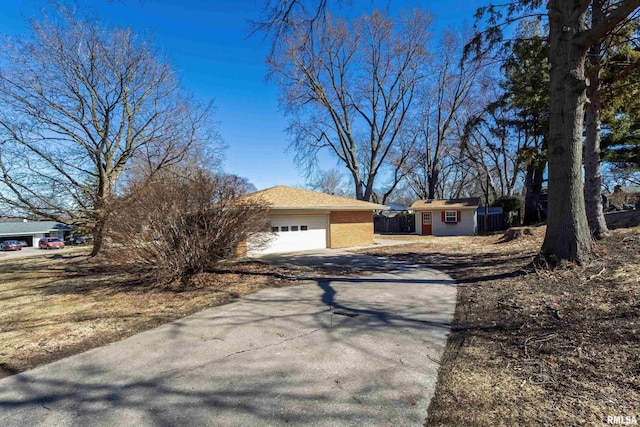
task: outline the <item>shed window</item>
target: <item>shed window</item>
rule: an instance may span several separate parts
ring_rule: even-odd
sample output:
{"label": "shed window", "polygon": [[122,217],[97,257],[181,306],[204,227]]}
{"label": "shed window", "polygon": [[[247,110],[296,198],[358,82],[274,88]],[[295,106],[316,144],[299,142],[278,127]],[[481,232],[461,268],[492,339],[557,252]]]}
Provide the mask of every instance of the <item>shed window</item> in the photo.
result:
{"label": "shed window", "polygon": [[276,226],[277,227],[271,227],[271,232],[278,232],[279,230],[280,229]]}
{"label": "shed window", "polygon": [[458,222],[458,218],[457,211],[445,211],[445,222],[448,223],[456,223]]}
{"label": "shed window", "polygon": [[298,226],[291,226],[291,230],[292,232],[297,231],[298,231]]}
{"label": "shed window", "polygon": [[281,226],[280,229],[281,232],[287,232],[289,231],[289,227],[287,226]]}
{"label": "shed window", "polygon": [[303,231],[308,231],[308,226],[306,225],[302,225],[301,227],[300,225],[300,230]]}

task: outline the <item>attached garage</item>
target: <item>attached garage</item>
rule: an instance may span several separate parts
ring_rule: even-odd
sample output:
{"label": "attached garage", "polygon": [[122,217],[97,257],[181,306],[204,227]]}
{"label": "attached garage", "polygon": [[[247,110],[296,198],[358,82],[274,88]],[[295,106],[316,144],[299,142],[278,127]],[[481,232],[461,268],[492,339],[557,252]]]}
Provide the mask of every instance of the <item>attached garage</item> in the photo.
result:
{"label": "attached garage", "polygon": [[271,231],[273,235],[266,248],[249,250],[253,254],[263,254],[288,252],[304,250],[323,249],[327,247],[328,215],[292,215],[270,215],[270,219]]}
{"label": "attached garage", "polygon": [[0,222],[0,241],[11,240],[26,241],[29,246],[38,247],[39,239],[43,237],[58,237],[62,239],[71,232],[73,228],[65,224],[53,221],[25,221],[14,222],[14,221]]}
{"label": "attached garage", "polygon": [[[338,248],[373,244],[373,211],[384,210],[387,206],[285,186],[277,186],[244,196],[243,198],[270,205],[269,215],[271,231],[268,235],[256,237],[253,242],[249,241],[247,247],[247,255],[252,256],[329,248]],[[268,239],[267,243],[258,243]]]}

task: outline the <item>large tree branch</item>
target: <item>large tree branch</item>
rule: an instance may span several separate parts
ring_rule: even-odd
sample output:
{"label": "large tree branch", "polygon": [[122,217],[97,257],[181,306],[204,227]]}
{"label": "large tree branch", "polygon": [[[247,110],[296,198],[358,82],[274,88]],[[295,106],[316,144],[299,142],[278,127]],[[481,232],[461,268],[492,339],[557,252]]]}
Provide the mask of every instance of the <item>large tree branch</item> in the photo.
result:
{"label": "large tree branch", "polygon": [[640,7],[640,0],[625,0],[620,2],[618,6],[603,17],[602,21],[597,24],[588,30],[580,33],[576,41],[586,48],[590,47],[595,43],[603,38],[621,22],[629,17],[634,11]]}

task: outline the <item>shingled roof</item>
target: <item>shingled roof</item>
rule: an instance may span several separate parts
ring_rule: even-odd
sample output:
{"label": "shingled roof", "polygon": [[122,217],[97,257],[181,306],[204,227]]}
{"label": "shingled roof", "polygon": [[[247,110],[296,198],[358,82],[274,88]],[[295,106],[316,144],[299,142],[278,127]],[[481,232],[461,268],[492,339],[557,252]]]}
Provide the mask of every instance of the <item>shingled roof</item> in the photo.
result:
{"label": "shingled roof", "polygon": [[72,230],[72,227],[55,221],[29,221],[25,222],[6,222],[0,223],[0,235],[12,235],[46,233],[53,231],[68,231]]}
{"label": "shingled roof", "polygon": [[277,210],[296,209],[323,210],[386,210],[387,206],[323,193],[286,186],[276,186],[245,195],[238,199],[242,201],[254,201],[269,204],[271,209]]}
{"label": "shingled roof", "polygon": [[444,209],[450,209],[476,208],[479,206],[480,198],[460,198],[456,199],[444,200],[438,199],[418,200],[414,202],[410,208],[412,210]]}

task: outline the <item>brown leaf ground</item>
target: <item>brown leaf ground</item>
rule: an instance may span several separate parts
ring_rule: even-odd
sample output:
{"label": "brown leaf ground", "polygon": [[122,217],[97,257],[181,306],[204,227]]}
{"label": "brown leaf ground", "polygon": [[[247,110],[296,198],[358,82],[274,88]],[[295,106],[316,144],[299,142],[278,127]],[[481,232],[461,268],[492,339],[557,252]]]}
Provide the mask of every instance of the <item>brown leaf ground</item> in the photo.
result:
{"label": "brown leaf ground", "polygon": [[367,253],[428,265],[448,273],[459,282],[458,299],[453,327],[441,365],[437,389],[424,425],[470,426],[523,425],[603,425],[608,416],[622,415],[640,417],[640,228],[614,230],[612,238],[597,244],[597,258],[587,266],[566,266],[551,272],[527,267],[541,245],[545,228],[535,229],[533,234],[507,243],[498,243],[500,236],[452,237],[443,238],[419,237],[416,244],[373,249]]}
{"label": "brown leaf ground", "polygon": [[[367,252],[430,266],[451,274],[459,283],[456,314],[426,425],[599,425],[609,415],[637,415],[640,409],[640,332],[638,322],[640,314],[640,228],[615,231],[610,239],[598,245],[598,258],[585,267],[567,267],[553,272],[525,269],[539,248],[544,231],[541,227],[532,235],[498,245],[499,235],[449,238],[413,237],[415,244],[372,249]],[[8,375],[126,337],[144,330],[264,288],[293,285],[304,277],[355,273],[347,270],[286,269],[254,262],[232,263],[222,266],[218,273],[196,276],[190,288],[166,289],[136,280],[130,275],[114,273],[89,263],[84,255],[57,255],[1,262],[0,271],[0,376]]]}
{"label": "brown leaf ground", "polygon": [[18,372],[118,340],[210,307],[227,303],[240,296],[252,293],[262,289],[295,285],[304,277],[341,274],[346,272],[333,269],[321,271],[303,267],[290,268],[278,267],[254,261],[232,262],[221,265],[219,272],[203,274],[193,277],[190,286],[171,289],[158,287],[147,281],[143,281],[130,274],[116,273],[93,263],[83,254],[74,253],[66,255],[61,254],[3,261],[0,265],[0,368],[0,378]]}

